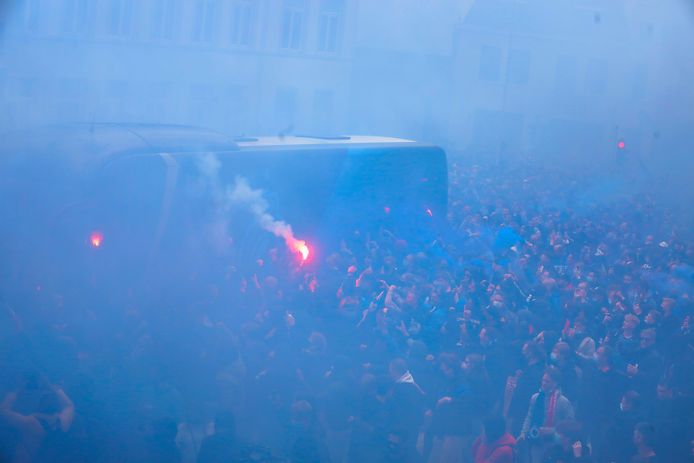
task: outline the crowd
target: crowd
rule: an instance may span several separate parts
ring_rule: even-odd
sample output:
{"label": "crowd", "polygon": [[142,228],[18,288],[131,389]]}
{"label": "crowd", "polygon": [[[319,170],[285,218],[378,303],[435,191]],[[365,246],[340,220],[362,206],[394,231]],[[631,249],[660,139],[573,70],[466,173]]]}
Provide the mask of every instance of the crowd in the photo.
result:
{"label": "crowd", "polygon": [[588,179],[535,167],[502,170],[451,165],[448,226],[426,242],[404,239],[394,230],[349,233],[339,246],[304,267],[280,250],[262,255],[250,271],[230,268],[218,278],[178,287],[146,299],[135,293],[78,297],[38,287],[31,305],[2,300],[0,351],[2,402],[0,406],[0,462],[166,462],[199,463],[257,461],[326,462],[473,462],[477,463],[546,462],[694,462],[694,355],[691,329],[694,245],[679,229],[674,217],[644,196],[607,200],[589,194]]}

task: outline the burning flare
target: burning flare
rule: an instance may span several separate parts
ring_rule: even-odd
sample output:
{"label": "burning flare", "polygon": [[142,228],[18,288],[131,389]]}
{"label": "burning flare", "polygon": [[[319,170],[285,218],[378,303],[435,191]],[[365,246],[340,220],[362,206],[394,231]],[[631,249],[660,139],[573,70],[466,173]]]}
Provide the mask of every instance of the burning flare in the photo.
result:
{"label": "burning flare", "polygon": [[103,236],[101,232],[95,231],[91,233],[90,238],[90,242],[93,247],[97,248],[101,246],[103,240]]}
{"label": "burning flare", "polygon": [[[284,221],[275,219],[268,211],[269,205],[263,196],[263,191],[259,189],[254,189],[244,177],[237,176],[233,185],[222,185],[219,178],[220,162],[214,154],[209,153],[199,159],[198,165],[200,172],[206,180],[218,204],[220,217],[228,215],[233,204],[243,204],[253,216],[258,225],[263,229],[283,239],[288,249],[300,255],[302,264],[309,258],[310,249],[304,240],[295,239],[291,226]],[[222,227],[226,228],[228,222],[224,222]]]}
{"label": "burning flare", "polygon": [[287,240],[288,242],[288,246],[294,251],[301,255],[302,262],[306,261],[310,253],[309,247],[304,240],[297,240],[292,238]]}

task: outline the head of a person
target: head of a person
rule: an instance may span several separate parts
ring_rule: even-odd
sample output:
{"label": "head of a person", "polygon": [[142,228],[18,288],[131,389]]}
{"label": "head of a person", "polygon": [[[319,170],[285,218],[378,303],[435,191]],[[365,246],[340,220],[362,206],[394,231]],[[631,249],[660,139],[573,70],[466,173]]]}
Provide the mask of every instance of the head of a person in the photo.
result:
{"label": "head of a person", "polygon": [[456,354],[449,352],[442,352],[438,357],[439,370],[443,376],[450,379],[456,376],[458,367],[459,359]]}
{"label": "head of a person", "polygon": [[631,314],[627,314],[624,318],[622,326],[622,330],[626,332],[633,332],[638,326],[640,322],[637,316]]}
{"label": "head of a person", "polygon": [[646,422],[641,422],[635,425],[633,436],[633,443],[638,447],[652,447],[655,436],[655,428],[653,424]]}
{"label": "head of a person", "polygon": [[427,356],[429,352],[427,345],[423,342],[419,340],[415,340],[410,344],[408,352],[408,357],[411,359],[415,359],[419,361],[423,361]]}
{"label": "head of a person", "polygon": [[573,337],[577,337],[578,335],[579,339],[586,331],[586,325],[585,321],[583,317],[579,317],[574,320],[573,327]]}
{"label": "head of a person", "polygon": [[232,411],[221,411],[216,415],[214,423],[215,423],[215,433],[233,436],[235,433],[235,417]]}
{"label": "head of a person", "polygon": [[640,336],[640,347],[643,349],[648,349],[652,347],[656,342],[656,330],[653,328],[648,328],[641,331]]}
{"label": "head of a person", "polygon": [[576,351],[576,354],[583,359],[588,360],[592,360],[595,356],[595,341],[589,337],[585,337],[580,343]]}
{"label": "head of a person", "polygon": [[294,426],[304,428],[308,428],[312,425],[314,418],[314,408],[307,400],[296,400],[291,407],[291,421]]}
{"label": "head of a person", "polygon": [[396,358],[390,362],[388,370],[389,371],[389,375],[394,381],[399,379],[406,373],[408,372],[408,368],[407,364],[405,360],[401,358]]}
{"label": "head of a person", "polygon": [[553,363],[557,365],[564,365],[570,362],[571,356],[571,349],[568,343],[561,341],[555,344],[550,355],[550,358]]}
{"label": "head of a person", "polygon": [[463,372],[467,376],[479,376],[483,375],[485,366],[484,365],[484,357],[479,354],[468,354],[464,359],[461,364],[461,368]]}
{"label": "head of a person", "polygon": [[500,415],[493,415],[484,420],[483,427],[484,425],[484,434],[487,442],[490,443],[496,441],[504,435],[505,431],[505,423],[504,418]]}
{"label": "head of a person", "polygon": [[405,459],[406,450],[405,449],[405,436],[400,432],[395,431],[389,433],[387,437],[387,452],[389,461],[401,461]]}
{"label": "head of a person", "polygon": [[324,334],[318,331],[314,331],[308,336],[309,349],[311,352],[320,353],[324,353],[327,349],[327,340]]}
{"label": "head of a person", "polygon": [[503,308],[504,308],[504,300],[502,295],[500,294],[493,294],[490,298],[490,308],[495,310],[499,310]]}
{"label": "head of a person", "polygon": [[672,399],[674,395],[674,391],[672,387],[666,380],[663,380],[658,383],[656,390],[656,395],[658,400],[668,400]]}
{"label": "head of a person", "polygon": [[488,347],[496,341],[497,337],[497,332],[495,328],[491,327],[485,327],[480,330],[479,335],[480,344],[484,347]]}
{"label": "head of a person", "polygon": [[534,341],[528,341],[523,345],[522,349],[522,353],[528,363],[534,363],[543,360],[545,356],[544,350],[540,344]]}
{"label": "head of a person", "polygon": [[545,352],[550,351],[551,353],[551,348],[559,341],[560,337],[560,333],[556,331],[552,330],[543,330],[538,335],[535,341],[541,345],[544,357]]}
{"label": "head of a person", "polygon": [[614,352],[613,348],[608,345],[601,345],[596,351],[596,360],[599,366],[604,367],[612,367],[614,359]]}
{"label": "head of a person", "polygon": [[561,381],[561,374],[559,370],[555,367],[548,367],[545,371],[542,377],[541,382],[541,390],[546,393],[551,393],[555,391],[559,386]]}
{"label": "head of a person", "polygon": [[651,326],[657,326],[660,322],[662,318],[662,314],[660,311],[653,309],[648,312],[644,320],[645,324]]}
{"label": "head of a person", "polygon": [[669,316],[669,314],[673,312],[672,311],[675,305],[675,299],[670,297],[663,297],[662,301],[660,306],[664,314]]}
{"label": "head of a person", "polygon": [[620,403],[620,410],[623,412],[633,412],[637,411],[640,407],[641,401],[641,397],[639,393],[633,390],[628,390],[622,397]]}

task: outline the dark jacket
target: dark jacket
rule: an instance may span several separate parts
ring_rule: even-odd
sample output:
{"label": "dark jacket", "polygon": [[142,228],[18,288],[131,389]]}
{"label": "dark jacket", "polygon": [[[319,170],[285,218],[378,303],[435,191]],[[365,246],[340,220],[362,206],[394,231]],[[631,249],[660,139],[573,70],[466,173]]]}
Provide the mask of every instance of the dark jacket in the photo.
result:
{"label": "dark jacket", "polygon": [[480,437],[475,440],[472,446],[473,459],[474,463],[513,463],[514,459],[514,452],[516,441],[510,433],[506,433],[492,443],[487,443],[486,438]]}

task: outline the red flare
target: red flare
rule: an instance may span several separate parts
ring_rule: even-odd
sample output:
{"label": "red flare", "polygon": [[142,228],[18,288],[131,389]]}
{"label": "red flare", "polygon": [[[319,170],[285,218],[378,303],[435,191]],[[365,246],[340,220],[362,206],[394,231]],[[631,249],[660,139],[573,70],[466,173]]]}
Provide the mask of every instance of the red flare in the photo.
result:
{"label": "red flare", "polygon": [[97,231],[94,231],[90,236],[90,242],[93,247],[97,248],[101,246],[103,240],[103,236],[101,232]]}
{"label": "red flare", "polygon": [[302,262],[305,262],[308,258],[310,254],[310,250],[308,246],[304,240],[294,240],[291,246],[292,250],[300,254]]}

